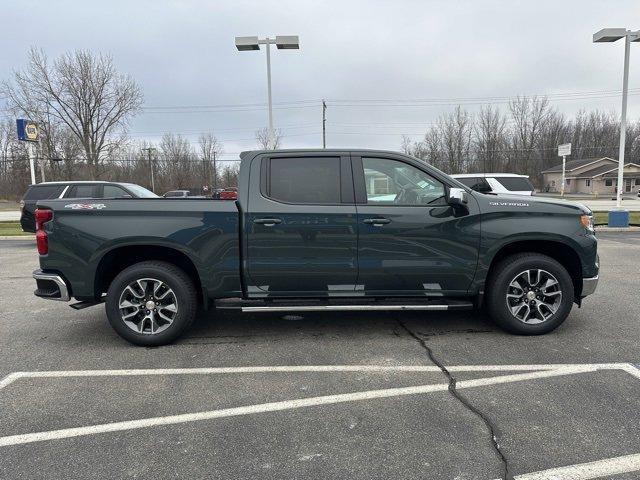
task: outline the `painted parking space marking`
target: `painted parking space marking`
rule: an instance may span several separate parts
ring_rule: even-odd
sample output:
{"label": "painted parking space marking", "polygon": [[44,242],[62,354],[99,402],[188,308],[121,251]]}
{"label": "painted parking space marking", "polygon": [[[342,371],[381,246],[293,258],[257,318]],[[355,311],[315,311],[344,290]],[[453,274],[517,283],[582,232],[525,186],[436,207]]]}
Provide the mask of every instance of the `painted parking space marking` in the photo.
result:
{"label": "painted parking space marking", "polygon": [[536,472],[518,475],[513,478],[516,480],[585,480],[601,478],[609,478],[613,475],[615,475],[640,471],[640,454],[633,454],[624,456],[555,468]]}
{"label": "painted parking space marking", "polygon": [[[449,387],[449,383],[441,383],[398,388],[383,389],[288,400],[199,412],[93,425],[55,430],[22,434],[0,437],[0,447],[103,433],[191,422],[259,413],[287,410],[316,406],[420,394],[446,391]],[[546,368],[534,371],[459,381],[456,385],[458,389],[471,388],[561,376],[598,371],[598,365],[575,365],[552,369]]]}
{"label": "painted parking space marking", "polygon": [[[346,372],[441,372],[438,366],[430,365],[309,365],[307,366],[262,366],[240,367],[212,367],[190,368],[156,369],[127,369],[93,370],[47,371],[13,372],[0,380],[0,389],[8,386],[18,379],[29,378],[99,377],[106,376],[142,376],[165,375],[201,375],[224,374],[261,373],[281,373]],[[614,370],[618,369],[628,371],[633,374],[633,370],[640,373],[634,365],[627,363],[602,363],[598,364],[526,364],[504,365],[455,365],[446,368],[451,372],[485,372],[562,370],[588,366],[597,370]]]}
{"label": "painted parking space marking", "polygon": [[[145,419],[88,426],[0,437],[0,446],[14,445],[110,432],[197,421],[259,413],[295,409],[299,408],[364,400],[430,393],[448,390],[448,383],[384,389],[297,399],[194,413],[149,418]],[[593,366],[577,366],[570,368],[552,370],[548,369],[530,372],[461,381],[457,383],[457,389],[469,388],[574,374],[598,371]]]}
{"label": "painted parking space marking", "polygon": [[[84,426],[0,437],[0,447],[12,446],[120,431],[189,423],[194,422],[318,406],[431,393],[447,391],[449,383],[441,383],[302,398],[198,412]],[[14,372],[0,380],[0,389],[5,388],[21,379],[43,379],[153,376],[158,375],[197,375],[314,372],[423,372],[436,373],[442,371],[435,365],[311,365],[307,366],[270,366],[152,369],[97,370]],[[491,372],[508,374],[457,381],[457,389],[473,388],[602,371],[624,371],[640,381],[640,367],[630,363],[602,363],[598,364],[539,364],[517,365],[459,365],[448,367],[449,372]],[[585,463],[559,467],[515,476],[514,480],[583,480],[610,477],[614,475],[640,471],[640,453]]]}

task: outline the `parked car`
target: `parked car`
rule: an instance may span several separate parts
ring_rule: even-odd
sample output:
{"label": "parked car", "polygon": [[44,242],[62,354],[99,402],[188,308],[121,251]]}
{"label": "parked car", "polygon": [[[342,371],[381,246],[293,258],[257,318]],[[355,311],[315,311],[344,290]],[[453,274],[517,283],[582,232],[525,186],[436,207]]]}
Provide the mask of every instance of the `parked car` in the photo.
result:
{"label": "parked car", "polygon": [[162,196],[165,198],[183,198],[190,197],[191,195],[189,190],[172,190],[167,192]]}
{"label": "parked car", "polygon": [[219,193],[218,198],[221,200],[236,200],[238,195],[237,192],[237,188],[233,187],[230,187],[225,189]]}
{"label": "parked car", "polygon": [[212,193],[211,198],[216,199],[220,199],[220,193],[221,193],[225,190],[222,188],[214,188],[212,191]]}
{"label": "parked car", "polygon": [[237,308],[245,312],[288,312],[354,310],[452,310],[486,306],[491,317],[505,330],[527,335],[547,333],[562,323],[575,303],[594,292],[598,281],[599,263],[591,211],[580,204],[546,198],[485,195],[467,187],[437,169],[404,154],[371,150],[319,150],[245,151],[241,157],[238,202],[144,198],[87,203],[82,209],[66,208],[67,200],[40,200],[36,212],[40,270],[34,271],[38,297],[66,301],[75,296],[77,309],[105,302],[107,317],[117,334],[138,345],[163,345],[176,339],[193,323],[198,308]]}
{"label": "parked car", "polygon": [[470,188],[476,191],[484,193],[523,195],[535,195],[535,189],[528,177],[529,176],[507,173],[479,173],[475,174],[455,174],[451,176]]}
{"label": "parked car", "polygon": [[191,199],[198,198],[208,198],[203,195],[192,195],[190,190],[173,190],[166,192],[163,196],[163,198],[183,199],[187,198]]}
{"label": "parked car", "polygon": [[98,181],[60,181],[58,182],[46,182],[30,185],[20,203],[21,211],[21,226],[24,232],[36,232],[35,225],[34,212],[37,201],[56,198],[65,199],[88,198],[92,199],[113,198],[150,198],[157,197],[156,194],[136,184]]}

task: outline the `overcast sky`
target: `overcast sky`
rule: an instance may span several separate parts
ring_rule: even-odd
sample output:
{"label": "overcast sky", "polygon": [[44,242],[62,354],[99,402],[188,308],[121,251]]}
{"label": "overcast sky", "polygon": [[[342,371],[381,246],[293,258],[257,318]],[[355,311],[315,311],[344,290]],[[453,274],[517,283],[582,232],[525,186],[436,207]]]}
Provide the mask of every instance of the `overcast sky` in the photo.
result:
{"label": "overcast sky", "polygon": [[[327,146],[399,149],[402,133],[419,140],[427,126],[461,99],[468,111],[475,112],[481,103],[496,103],[505,109],[506,98],[517,95],[550,94],[553,106],[571,116],[581,109],[620,110],[620,98],[602,93],[569,97],[559,94],[620,91],[622,80],[623,43],[593,44],[590,36],[602,27],[640,28],[640,4],[639,0],[467,1],[258,1],[163,1],[46,1],[18,2],[3,0],[0,13],[0,78],[24,66],[29,46],[42,47],[51,58],[77,48],[112,54],[119,71],[132,75],[145,91],[145,110],[131,121],[131,137],[157,141],[164,131],[181,133],[195,140],[201,131],[213,131],[222,142],[229,158],[255,146],[254,131],[267,124],[265,52],[238,52],[234,46],[234,35],[300,35],[301,50],[272,50],[273,89],[275,124],[282,132],[284,147],[316,147],[321,145],[321,98],[327,99]],[[638,89],[630,96],[629,115],[636,119],[640,114],[640,44],[632,44],[630,87]],[[438,104],[414,100],[439,100]]]}

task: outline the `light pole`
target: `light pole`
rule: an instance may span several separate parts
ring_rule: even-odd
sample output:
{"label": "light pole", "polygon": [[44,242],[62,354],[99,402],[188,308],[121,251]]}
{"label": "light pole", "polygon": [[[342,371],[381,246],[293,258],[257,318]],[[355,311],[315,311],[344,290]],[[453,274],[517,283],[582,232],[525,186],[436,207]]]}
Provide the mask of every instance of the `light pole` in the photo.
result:
{"label": "light pole", "polygon": [[640,41],[640,31],[631,31],[624,28],[605,28],[593,34],[593,43],[612,42],[625,38],[625,47],[623,77],[622,102],[621,122],[618,167],[618,173],[616,203],[617,209],[622,206],[622,201],[623,175],[626,133],[626,119],[627,107],[628,85],[629,64],[630,42]]}
{"label": "light pole", "polygon": [[266,45],[267,79],[268,101],[268,110],[269,124],[268,128],[269,138],[269,147],[271,148],[274,143],[274,136],[272,98],[271,77],[270,45],[275,44],[278,49],[299,49],[299,40],[298,36],[277,36],[273,39],[268,37],[260,39],[256,36],[249,36],[247,37],[235,37],[235,42],[236,48],[240,51],[260,50],[260,45]]}

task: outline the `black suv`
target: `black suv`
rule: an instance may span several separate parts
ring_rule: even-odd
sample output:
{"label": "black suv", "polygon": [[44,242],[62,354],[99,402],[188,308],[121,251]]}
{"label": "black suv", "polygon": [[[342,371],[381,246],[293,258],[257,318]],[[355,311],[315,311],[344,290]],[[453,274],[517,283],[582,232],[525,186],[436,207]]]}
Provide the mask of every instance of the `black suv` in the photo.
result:
{"label": "black suv", "polygon": [[158,197],[156,194],[136,184],[98,181],[63,181],[59,182],[45,182],[29,186],[21,202],[21,226],[24,232],[35,232],[35,226],[34,211],[39,200],[54,199],[81,199],[124,198],[143,198]]}

